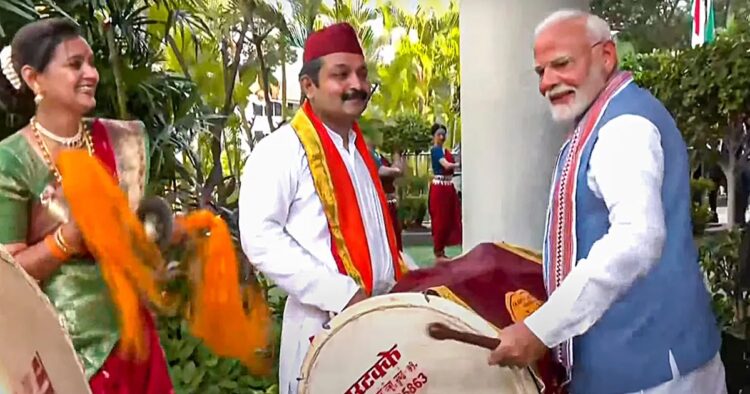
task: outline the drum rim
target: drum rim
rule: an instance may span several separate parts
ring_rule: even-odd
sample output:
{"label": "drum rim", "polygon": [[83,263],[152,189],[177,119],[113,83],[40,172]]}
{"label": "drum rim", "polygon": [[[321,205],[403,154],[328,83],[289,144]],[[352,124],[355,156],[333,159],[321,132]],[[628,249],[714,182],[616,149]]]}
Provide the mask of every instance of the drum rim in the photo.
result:
{"label": "drum rim", "polygon": [[440,313],[455,318],[460,317],[463,323],[481,335],[496,336],[498,332],[495,327],[485,320],[475,312],[460,305],[451,300],[433,294],[409,292],[411,293],[397,293],[387,294],[371,297],[346,309],[334,317],[324,325],[324,330],[315,336],[304,359],[298,380],[298,394],[305,394],[308,387],[308,380],[309,374],[323,347],[339,329],[349,322],[373,311],[408,306],[427,306]]}
{"label": "drum rim", "polygon": [[52,304],[48,297],[41,289],[37,281],[26,272],[15,260],[3,245],[0,245],[0,263],[7,264],[15,268],[21,278],[25,279],[25,284],[35,293],[45,308],[55,316],[63,335],[63,341],[72,353],[85,384],[90,393],[90,389],[83,364],[74,346],[63,317],[59,314]]}

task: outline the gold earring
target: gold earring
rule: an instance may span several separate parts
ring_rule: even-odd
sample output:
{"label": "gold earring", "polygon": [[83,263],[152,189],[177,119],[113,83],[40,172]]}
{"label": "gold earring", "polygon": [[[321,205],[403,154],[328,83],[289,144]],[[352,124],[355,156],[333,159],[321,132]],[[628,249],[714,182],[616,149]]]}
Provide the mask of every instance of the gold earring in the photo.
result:
{"label": "gold earring", "polygon": [[35,93],[34,101],[37,106],[39,105],[44,98],[44,97],[36,83],[34,83],[33,89],[34,95]]}

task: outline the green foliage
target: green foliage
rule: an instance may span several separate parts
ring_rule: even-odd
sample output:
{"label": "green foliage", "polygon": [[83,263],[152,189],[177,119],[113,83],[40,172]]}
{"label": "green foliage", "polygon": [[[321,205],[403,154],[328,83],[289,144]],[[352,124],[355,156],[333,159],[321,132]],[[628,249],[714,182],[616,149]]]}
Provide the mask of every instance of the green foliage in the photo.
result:
{"label": "green foliage", "polygon": [[[449,7],[443,12],[437,12],[434,7],[428,7],[421,3],[413,14],[398,7],[392,1],[387,1],[379,6],[378,11],[383,20],[384,30],[395,42],[395,51],[393,59],[387,64],[382,64],[377,67],[374,78],[381,83],[380,90],[374,96],[368,112],[375,118],[387,119],[398,115],[410,113],[420,115],[429,122],[440,121],[448,126],[452,130],[460,130],[459,109],[454,105],[460,82],[460,53],[459,49],[460,33],[458,22],[458,2],[451,1]],[[400,33],[399,39],[395,40],[396,31]]]}
{"label": "green foliage", "polygon": [[398,180],[400,198],[404,198],[408,196],[422,196],[428,194],[429,186],[432,177],[428,174],[420,176],[409,175]]}
{"label": "green foliage", "polygon": [[712,151],[716,149],[719,139],[725,139],[737,130],[738,122],[743,121],[750,105],[750,97],[746,93],[750,88],[750,59],[746,56],[750,49],[750,36],[746,25],[729,34],[720,35],[714,44],[681,51],[661,51],[629,58],[624,62],[624,67],[633,71],[637,82],[651,90],[667,107],[673,114],[689,145],[697,149],[703,149],[707,144]]}
{"label": "green foliage", "polygon": [[383,126],[380,130],[382,137],[382,142],[381,149],[387,152],[418,153],[428,148],[431,140],[430,125],[423,117],[412,114],[397,115],[397,117]]}
{"label": "green foliage", "polygon": [[210,393],[221,394],[244,393],[252,394],[271,393],[278,393],[278,386],[274,384],[275,374],[265,379],[253,377],[239,361],[231,359],[217,357],[198,340],[189,334],[187,324],[179,319],[173,318],[159,321],[161,341],[170,367],[170,375],[177,394]]}
{"label": "green foliage", "polygon": [[720,324],[725,330],[730,329],[735,332],[739,326],[750,324],[747,314],[748,308],[750,308],[750,293],[740,290],[738,285],[739,261],[739,247],[742,233],[739,229],[705,236],[700,239],[699,253],[701,266],[707,278],[715,312]]}
{"label": "green foliage", "polygon": [[357,0],[337,0],[333,6],[329,6],[323,3],[320,7],[320,20],[322,24],[329,25],[336,22],[346,22],[350,24],[355,28],[358,37],[365,53],[365,58],[370,68],[376,68],[378,55],[383,46],[389,43],[386,35],[378,37],[375,34],[371,23],[375,21],[380,14],[379,10],[369,7],[365,1]]}
{"label": "green foliage", "polygon": [[420,227],[427,212],[427,195],[416,196],[412,195],[404,198],[399,201],[398,212],[398,216],[401,221],[403,228],[411,228]]}
{"label": "green foliage", "polygon": [[693,231],[694,235],[702,235],[711,219],[713,214],[708,203],[705,200],[705,196],[716,188],[716,186],[712,180],[705,178],[698,179],[691,179],[690,183],[691,195],[697,198],[701,202],[693,202],[692,211],[691,213],[693,225]]}
{"label": "green foliage", "polygon": [[420,176],[415,176],[408,172],[405,177],[397,180],[399,199],[398,212],[398,216],[401,221],[403,228],[409,228],[420,227],[427,213],[428,203],[428,195],[429,185],[431,178],[429,174]]}
{"label": "green foliage", "polygon": [[679,0],[632,0],[628,1],[612,0],[592,0],[590,5],[593,13],[602,17],[610,24],[613,30],[618,31],[618,41],[625,41],[630,43],[637,52],[649,52],[654,49],[667,48],[686,48],[690,42],[690,1],[686,2]]}
{"label": "green foliage", "polygon": [[750,25],[743,23],[718,36],[717,40],[712,44],[684,50],[662,51],[627,58],[623,63],[626,68],[633,71],[637,82],[648,89],[665,104],[674,117],[689,148],[691,163],[694,168],[701,164],[718,163],[727,179],[729,199],[729,224],[734,225],[735,212],[735,189],[741,172],[750,166],[750,135],[748,127],[750,118],[750,96],[746,94],[750,89],[750,59],[747,55],[750,51]]}

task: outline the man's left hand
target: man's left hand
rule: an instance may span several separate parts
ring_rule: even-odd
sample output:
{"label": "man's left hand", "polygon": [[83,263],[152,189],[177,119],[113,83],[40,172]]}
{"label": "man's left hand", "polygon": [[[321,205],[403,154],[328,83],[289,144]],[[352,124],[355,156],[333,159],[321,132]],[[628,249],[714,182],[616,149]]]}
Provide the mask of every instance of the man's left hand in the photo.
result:
{"label": "man's left hand", "polygon": [[501,330],[499,337],[501,343],[491,354],[489,360],[490,365],[510,366],[525,367],[530,365],[542,357],[548,349],[540,339],[534,335],[525,324],[521,322],[509,326]]}

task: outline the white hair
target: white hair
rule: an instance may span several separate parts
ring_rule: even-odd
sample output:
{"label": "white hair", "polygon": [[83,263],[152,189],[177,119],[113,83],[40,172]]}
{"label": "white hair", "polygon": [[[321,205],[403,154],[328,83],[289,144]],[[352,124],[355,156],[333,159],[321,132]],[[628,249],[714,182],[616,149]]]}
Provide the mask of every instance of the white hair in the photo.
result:
{"label": "white hair", "polygon": [[546,17],[543,21],[536,26],[534,33],[535,39],[545,30],[551,26],[561,22],[577,19],[585,18],[588,36],[592,44],[603,41],[612,40],[612,32],[607,22],[601,18],[597,16],[584,11],[573,9],[563,9],[555,12]]}

